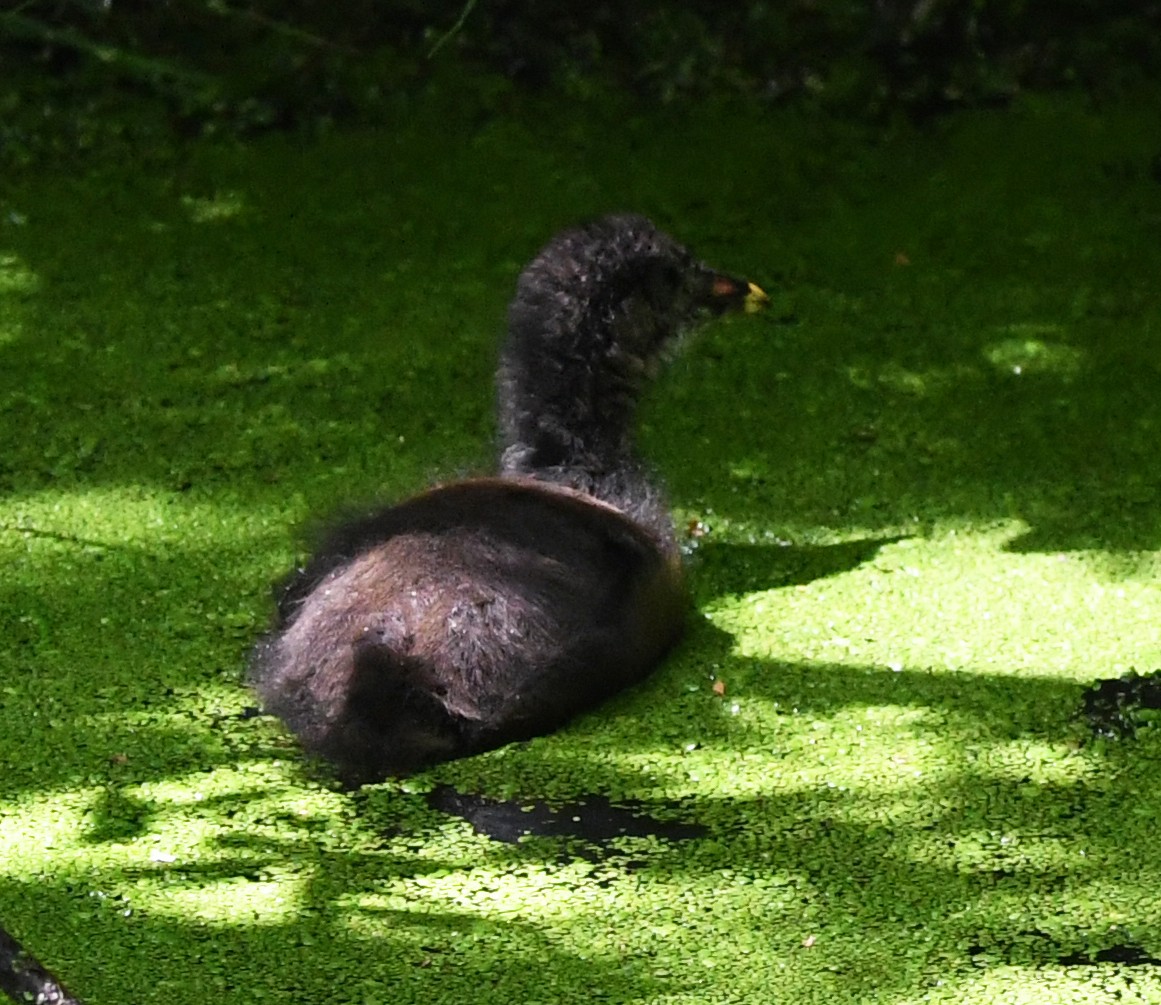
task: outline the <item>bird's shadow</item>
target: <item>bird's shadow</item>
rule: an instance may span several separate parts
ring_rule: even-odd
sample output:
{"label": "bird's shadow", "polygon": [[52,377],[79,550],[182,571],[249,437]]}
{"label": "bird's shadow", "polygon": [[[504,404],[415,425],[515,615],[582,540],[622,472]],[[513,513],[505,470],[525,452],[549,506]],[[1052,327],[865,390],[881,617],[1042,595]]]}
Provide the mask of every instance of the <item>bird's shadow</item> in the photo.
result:
{"label": "bird's shadow", "polygon": [[722,596],[738,595],[756,591],[806,584],[852,570],[876,557],[881,548],[904,539],[902,535],[887,535],[826,545],[764,544],[744,544],[714,541],[699,542],[691,551],[688,563],[695,596],[699,602]]}

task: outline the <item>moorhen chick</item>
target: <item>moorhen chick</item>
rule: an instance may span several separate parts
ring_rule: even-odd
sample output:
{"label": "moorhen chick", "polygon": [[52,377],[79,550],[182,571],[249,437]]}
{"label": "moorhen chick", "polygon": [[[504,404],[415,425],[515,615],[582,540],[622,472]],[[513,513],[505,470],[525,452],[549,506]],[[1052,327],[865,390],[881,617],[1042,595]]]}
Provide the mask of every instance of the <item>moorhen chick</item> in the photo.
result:
{"label": "moorhen chick", "polygon": [[555,236],[519,276],[497,378],[501,455],[499,476],[448,483],[337,529],[283,590],[275,629],[255,647],[250,677],[267,711],[281,717],[307,749],[331,761],[350,784],[374,781],[546,733],[650,673],[682,633],[687,603],[673,526],[662,492],[634,450],[634,417],[640,393],[685,332],[700,320],[732,310],[756,311],[768,298],[752,283],[712,270],[640,215],[612,215]]}

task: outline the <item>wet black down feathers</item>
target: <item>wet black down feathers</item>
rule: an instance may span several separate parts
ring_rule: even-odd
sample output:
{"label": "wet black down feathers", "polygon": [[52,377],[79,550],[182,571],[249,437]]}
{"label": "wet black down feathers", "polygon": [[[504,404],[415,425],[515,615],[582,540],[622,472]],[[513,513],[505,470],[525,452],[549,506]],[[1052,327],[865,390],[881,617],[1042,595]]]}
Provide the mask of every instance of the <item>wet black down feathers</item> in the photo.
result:
{"label": "wet black down feathers", "polygon": [[752,284],[712,271],[641,216],[615,215],[557,235],[519,276],[497,377],[501,451],[499,476],[449,483],[338,529],[283,591],[275,629],[256,646],[250,674],[266,710],[282,718],[308,750],[330,760],[350,783],[372,781],[542,734],[647,675],[681,635],[686,607],[678,550],[664,497],[634,453],[633,434],[637,398],[685,330],[711,314],[760,307],[766,296]]}

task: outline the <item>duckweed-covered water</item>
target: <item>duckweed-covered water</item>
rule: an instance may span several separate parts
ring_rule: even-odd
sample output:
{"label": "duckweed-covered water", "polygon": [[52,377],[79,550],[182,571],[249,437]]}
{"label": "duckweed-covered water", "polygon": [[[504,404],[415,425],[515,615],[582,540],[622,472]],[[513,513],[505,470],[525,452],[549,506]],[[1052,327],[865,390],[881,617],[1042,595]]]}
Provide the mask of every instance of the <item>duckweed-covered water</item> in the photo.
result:
{"label": "duckweed-covered water", "polygon": [[[402,1003],[1107,1003],[1161,998],[1160,735],[1144,715],[1131,736],[1097,737],[1082,712],[1089,684],[1161,667],[1161,170],[1160,98],[1146,94],[1105,108],[1069,95],[872,134],[797,114],[723,105],[651,113],[597,105],[516,107],[491,119],[459,116],[453,95],[432,97],[395,130],[192,148],[8,182],[0,202],[0,920],[90,1005],[271,1002]],[[641,438],[666,478],[688,546],[695,611],[686,643],[649,682],[555,735],[358,792],[341,791],[268,718],[253,716],[241,670],[270,612],[269,584],[297,560],[312,519],[490,466],[492,357],[516,272],[557,227],[623,207],[647,213],[719,266],[757,280],[776,300],[768,315],[718,324],[692,345],[648,401]],[[440,788],[558,820],[586,796],[694,834],[630,828],[587,855],[567,827],[498,842],[428,797]]]}

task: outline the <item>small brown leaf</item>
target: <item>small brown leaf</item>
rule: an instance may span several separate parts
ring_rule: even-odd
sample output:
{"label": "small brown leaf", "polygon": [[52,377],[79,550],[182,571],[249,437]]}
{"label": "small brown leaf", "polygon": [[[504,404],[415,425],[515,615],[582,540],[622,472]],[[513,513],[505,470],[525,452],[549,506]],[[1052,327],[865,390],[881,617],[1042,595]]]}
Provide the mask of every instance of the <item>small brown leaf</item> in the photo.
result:
{"label": "small brown leaf", "polygon": [[715,680],[712,686],[713,693],[719,696],[724,696],[726,692],[726,685],[724,680]]}

